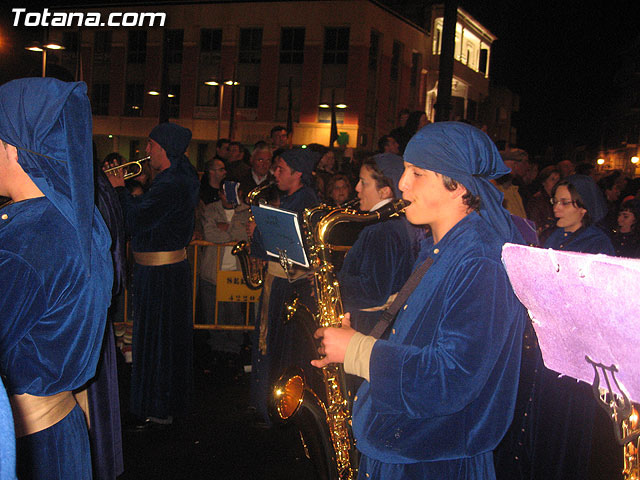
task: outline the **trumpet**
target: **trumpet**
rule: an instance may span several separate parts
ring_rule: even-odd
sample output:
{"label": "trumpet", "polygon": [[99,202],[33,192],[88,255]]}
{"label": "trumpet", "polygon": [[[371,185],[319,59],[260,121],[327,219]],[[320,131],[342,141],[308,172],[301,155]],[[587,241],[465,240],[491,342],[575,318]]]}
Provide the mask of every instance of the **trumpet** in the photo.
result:
{"label": "trumpet", "polygon": [[151,156],[147,156],[137,160],[128,162],[108,169],[103,170],[107,174],[113,172],[119,169],[135,166],[137,168],[133,171],[128,171],[125,173],[123,178],[126,180],[137,176],[141,174],[143,169],[142,162],[149,160]]}

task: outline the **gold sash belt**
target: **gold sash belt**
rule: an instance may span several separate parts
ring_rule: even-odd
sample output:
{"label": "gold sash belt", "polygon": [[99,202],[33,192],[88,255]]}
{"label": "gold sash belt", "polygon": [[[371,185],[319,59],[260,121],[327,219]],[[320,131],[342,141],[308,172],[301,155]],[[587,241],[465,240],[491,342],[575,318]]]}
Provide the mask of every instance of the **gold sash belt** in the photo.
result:
{"label": "gold sash belt", "polygon": [[27,394],[13,395],[9,397],[12,408],[16,437],[18,438],[36,433],[45,429],[57,423],[67,416],[76,405],[76,401],[71,391],[65,391],[54,395],[44,397]]}
{"label": "gold sash belt", "polygon": [[133,252],[134,259],[137,264],[145,266],[160,266],[178,263],[186,259],[186,249],[184,248],[179,250],[173,251],[142,252]]}

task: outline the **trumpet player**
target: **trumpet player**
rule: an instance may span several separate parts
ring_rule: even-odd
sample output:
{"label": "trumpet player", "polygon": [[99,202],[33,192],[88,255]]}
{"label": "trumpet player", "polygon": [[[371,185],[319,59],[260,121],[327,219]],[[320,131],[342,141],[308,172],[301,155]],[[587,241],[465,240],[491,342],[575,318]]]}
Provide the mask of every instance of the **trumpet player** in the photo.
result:
{"label": "trumpet player", "polygon": [[140,197],[133,197],[124,186],[122,169],[115,170],[108,178],[117,191],[123,211],[126,231],[131,235],[131,245],[135,262],[132,289],[134,324],[132,344],[133,352],[130,411],[138,418],[137,428],[144,429],[171,424],[174,417],[186,413],[192,386],[192,300],[190,270],[185,248],[192,238],[199,186],[198,176],[185,154],[191,138],[191,130],[167,121],[158,125],[150,132],[146,148],[150,166],[155,175],[149,189]]}
{"label": "trumpet player", "polygon": [[522,341],[526,312],[514,294],[501,261],[501,247],[506,242],[522,242],[521,238],[508,213],[502,206],[502,196],[489,181],[509,172],[489,137],[471,125],[455,122],[441,122],[425,126],[409,141],[404,154],[404,172],[398,184],[404,199],[412,203],[405,209],[407,219],[415,225],[429,225],[431,234],[422,241],[412,275],[390,310],[399,312],[386,340],[356,332],[350,325],[348,313],[339,328],[320,328],[315,333],[321,341],[319,352],[325,358],[311,362],[316,367],[343,362],[345,371],[364,378],[354,401],[352,426],[361,456],[359,478],[396,479],[495,479],[493,452],[510,425],[516,400]]}

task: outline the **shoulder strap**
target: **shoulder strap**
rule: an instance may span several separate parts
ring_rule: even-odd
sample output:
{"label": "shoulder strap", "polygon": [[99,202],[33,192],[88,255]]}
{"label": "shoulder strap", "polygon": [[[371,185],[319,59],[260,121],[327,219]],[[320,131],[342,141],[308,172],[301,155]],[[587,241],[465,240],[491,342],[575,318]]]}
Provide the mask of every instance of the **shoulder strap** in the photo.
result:
{"label": "shoulder strap", "polygon": [[428,258],[413,272],[407,281],[403,286],[394,300],[389,307],[384,310],[379,320],[369,334],[375,338],[380,338],[388,328],[395,318],[398,312],[407,299],[415,289],[420,282],[422,278],[433,263],[433,258]]}

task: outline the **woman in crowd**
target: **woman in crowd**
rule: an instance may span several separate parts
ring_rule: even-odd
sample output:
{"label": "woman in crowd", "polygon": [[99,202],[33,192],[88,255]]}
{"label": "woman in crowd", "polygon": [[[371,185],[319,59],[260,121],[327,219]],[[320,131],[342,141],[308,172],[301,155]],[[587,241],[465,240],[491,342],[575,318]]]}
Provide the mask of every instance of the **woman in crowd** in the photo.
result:
{"label": "woman in crowd", "polygon": [[557,220],[555,229],[544,244],[545,248],[574,251],[585,253],[602,253],[610,255],[615,255],[614,248],[605,232],[595,225],[606,215],[606,207],[602,195],[594,181],[589,177],[582,175],[573,175],[556,184],[552,191],[552,201],[554,214]]}
{"label": "woman in crowd", "polygon": [[548,166],[541,171],[537,180],[541,185],[540,191],[536,192],[526,206],[527,214],[528,218],[534,222],[536,226],[536,230],[540,243],[543,244],[555,228],[555,221],[554,210],[551,201],[552,190],[556,184],[560,179],[560,174],[556,166]]}
{"label": "woman in crowd", "polygon": [[640,230],[638,226],[638,220],[640,217],[640,201],[634,198],[623,201],[619,211],[617,221],[618,228],[612,231],[611,238],[617,256],[632,258],[640,258]]}
{"label": "woman in crowd", "polygon": [[352,193],[351,185],[348,177],[343,174],[334,174],[329,180],[326,187],[325,203],[326,203],[330,206],[339,206],[351,199]]}
{"label": "woman in crowd", "polygon": [[[575,480],[589,478],[588,471],[593,439],[593,458],[597,458],[607,440],[601,435],[592,435],[596,413],[596,405],[590,385],[559,374],[545,367],[533,328],[529,322],[524,338],[519,391],[513,423],[495,454],[496,471],[498,480],[550,479]],[[552,191],[552,202],[557,227],[544,244],[545,248],[595,254],[615,255],[614,248],[605,232],[595,225],[606,215],[606,205],[602,194],[592,178],[584,175],[571,175],[555,185]],[[581,305],[575,305],[577,312]]]}

